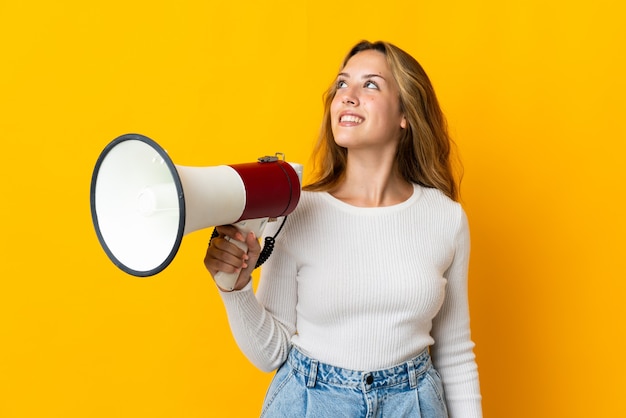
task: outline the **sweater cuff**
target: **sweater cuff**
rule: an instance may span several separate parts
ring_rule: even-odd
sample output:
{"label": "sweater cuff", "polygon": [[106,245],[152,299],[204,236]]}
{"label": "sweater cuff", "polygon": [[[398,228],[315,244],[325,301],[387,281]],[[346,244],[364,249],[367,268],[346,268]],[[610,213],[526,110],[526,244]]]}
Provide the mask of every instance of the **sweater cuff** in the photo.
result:
{"label": "sweater cuff", "polygon": [[223,290],[218,286],[216,286],[222,298],[227,298],[229,294],[230,295],[235,295],[243,292],[247,292],[252,290],[252,279],[250,279],[248,283],[242,289],[238,290],[227,291]]}

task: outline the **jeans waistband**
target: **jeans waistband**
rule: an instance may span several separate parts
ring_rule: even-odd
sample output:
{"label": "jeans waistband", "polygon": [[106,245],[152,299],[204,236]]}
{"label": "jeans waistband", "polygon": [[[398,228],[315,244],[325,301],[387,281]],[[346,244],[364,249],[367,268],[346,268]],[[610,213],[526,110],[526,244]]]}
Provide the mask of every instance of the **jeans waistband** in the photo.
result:
{"label": "jeans waistband", "polygon": [[428,348],[424,349],[420,354],[410,360],[395,366],[385,369],[370,371],[359,371],[342,368],[320,362],[307,356],[294,346],[291,350],[287,360],[291,368],[307,377],[307,387],[314,387],[317,381],[332,385],[360,388],[366,391],[387,386],[393,386],[398,384],[407,383],[414,389],[417,385],[418,377],[427,371],[432,365]]}

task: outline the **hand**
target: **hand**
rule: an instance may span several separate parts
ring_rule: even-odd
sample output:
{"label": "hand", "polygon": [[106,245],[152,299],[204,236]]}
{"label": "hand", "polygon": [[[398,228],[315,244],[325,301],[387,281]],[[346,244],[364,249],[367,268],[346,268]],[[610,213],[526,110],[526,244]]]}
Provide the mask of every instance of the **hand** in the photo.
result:
{"label": "hand", "polygon": [[[254,269],[261,250],[257,237],[251,231],[245,238],[237,228],[231,225],[224,225],[216,228],[219,235],[212,239],[205,256],[204,263],[206,268],[213,277],[220,271],[230,274],[239,272],[239,276],[235,284],[234,290],[240,290],[246,286],[251,279],[251,274]],[[236,245],[228,240],[236,240],[247,243],[248,248],[248,252],[246,253]]]}

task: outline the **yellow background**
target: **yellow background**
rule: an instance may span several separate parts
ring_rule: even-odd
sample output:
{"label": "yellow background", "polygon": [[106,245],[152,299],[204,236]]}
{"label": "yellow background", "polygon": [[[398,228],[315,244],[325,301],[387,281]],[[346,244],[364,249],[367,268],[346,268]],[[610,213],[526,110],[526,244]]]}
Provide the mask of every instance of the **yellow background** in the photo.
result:
{"label": "yellow background", "polygon": [[254,417],[271,376],[256,370],[239,352],[231,337],[221,302],[201,263],[210,229],[187,235],[175,261],[161,274],[145,280],[126,275],[109,262],[96,240],[89,208],[89,187],[94,163],[107,142],[128,131],[146,134],[164,146],[177,164],[200,166],[248,162],[268,153],[284,152],[289,160],[307,163],[321,114],[321,97],[349,46],[362,39],[387,39],[415,55],[432,78],[464,162],[463,201],[470,219],[473,241],[470,284],[473,333],[480,370],[486,417],[625,417],[626,370],[625,179],[625,15],[621,0],[572,1],[450,1],[368,0],[346,3],[327,0],[252,2],[111,0],[75,1],[0,1],[0,122],[2,191],[0,293],[0,417]]}

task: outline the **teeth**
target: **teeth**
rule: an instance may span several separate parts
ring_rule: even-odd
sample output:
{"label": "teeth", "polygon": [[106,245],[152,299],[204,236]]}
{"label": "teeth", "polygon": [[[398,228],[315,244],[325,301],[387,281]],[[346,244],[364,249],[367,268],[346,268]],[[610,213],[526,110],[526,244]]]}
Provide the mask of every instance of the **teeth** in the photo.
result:
{"label": "teeth", "polygon": [[347,122],[356,123],[360,123],[364,120],[363,119],[357,116],[353,115],[345,115],[340,118],[340,122]]}

